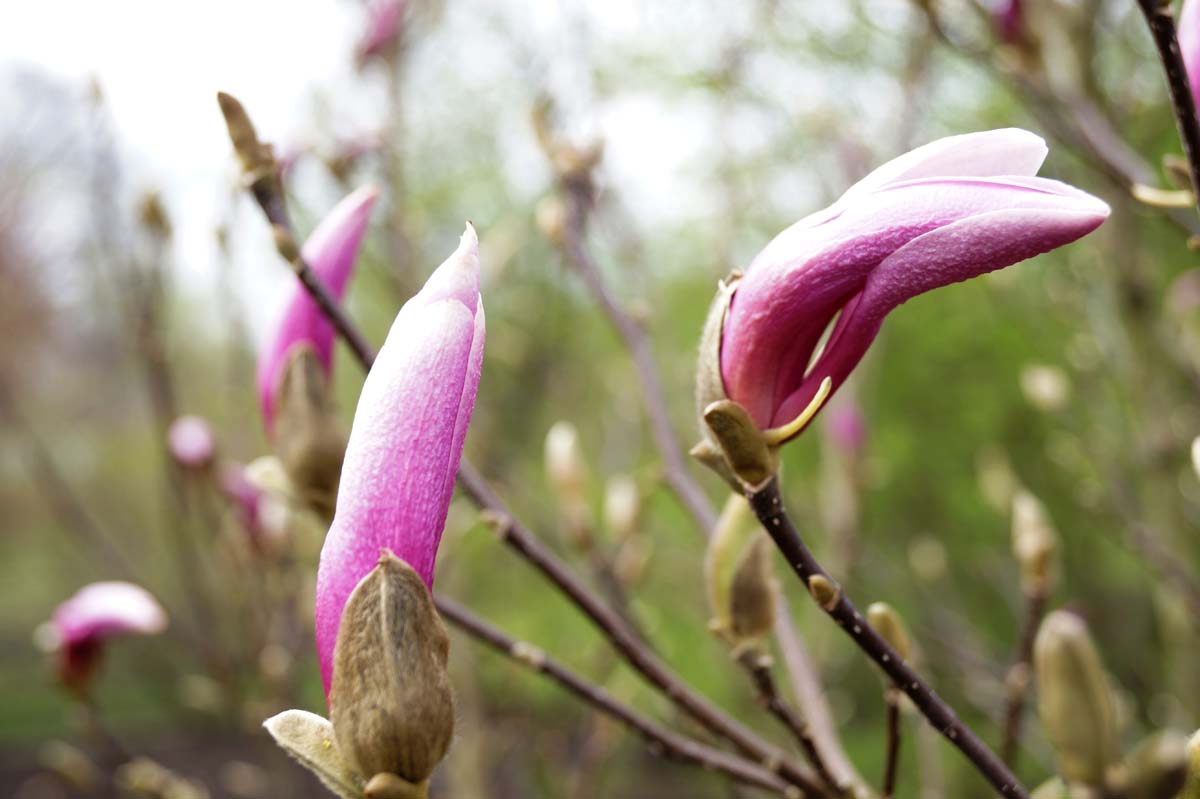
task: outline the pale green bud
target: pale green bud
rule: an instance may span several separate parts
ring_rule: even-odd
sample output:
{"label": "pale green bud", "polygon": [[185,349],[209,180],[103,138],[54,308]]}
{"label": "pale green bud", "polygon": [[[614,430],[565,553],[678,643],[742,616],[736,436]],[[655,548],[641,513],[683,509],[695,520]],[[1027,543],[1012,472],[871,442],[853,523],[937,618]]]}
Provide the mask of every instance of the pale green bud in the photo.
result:
{"label": "pale green bud", "polygon": [[1023,587],[1026,593],[1044,595],[1049,592],[1054,566],[1054,556],[1057,546],[1057,535],[1044,506],[1034,495],[1021,488],[1013,495],[1012,510],[1012,541],[1013,553],[1019,564]]}
{"label": "pale green bud", "polygon": [[902,659],[909,660],[911,651],[911,639],[900,615],[887,602],[875,602],[868,607],[866,617],[869,624],[886,640]]}
{"label": "pale green bud", "polygon": [[1056,753],[1059,773],[1066,779],[1097,787],[1103,786],[1108,768],[1114,761],[1117,751],[1117,719],[1112,690],[1098,653],[1082,619],[1074,613],[1060,610],[1048,614],[1041,624],[1034,645],[1034,663],[1038,692],[1038,710],[1043,728]]}

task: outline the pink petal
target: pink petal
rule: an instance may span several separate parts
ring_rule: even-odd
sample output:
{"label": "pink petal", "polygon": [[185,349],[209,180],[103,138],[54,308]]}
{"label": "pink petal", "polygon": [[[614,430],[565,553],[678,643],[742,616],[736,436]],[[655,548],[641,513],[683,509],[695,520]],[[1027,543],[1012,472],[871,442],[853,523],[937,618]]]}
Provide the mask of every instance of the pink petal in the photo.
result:
{"label": "pink petal", "polygon": [[1181,13],[1178,20],[1177,33],[1180,50],[1191,89],[1192,95],[1198,107],[1200,107],[1200,0],[1184,0]]}
{"label": "pink petal", "polygon": [[478,255],[474,230],[468,229],[457,251],[432,275],[425,288],[402,307],[363,387],[347,447],[334,521],[323,547],[318,574],[316,612],[317,646],[326,692],[331,684],[333,651],[344,605],[355,586],[375,565],[384,546],[411,565],[429,585],[448,508],[479,381],[484,335],[483,310],[478,298]]}
{"label": "pink petal", "polygon": [[[955,177],[895,181],[846,205],[838,215],[817,226],[784,230],[753,262],[738,287],[726,325],[721,357],[723,378],[728,396],[744,405],[758,424],[765,427],[781,424],[781,405],[803,380],[816,343],[835,314],[864,287],[869,275],[890,255],[919,236],[955,222],[995,211],[1025,208],[1049,212],[1077,209],[1103,220],[1108,207],[1084,193],[1055,181],[1037,178]],[[1021,231],[1012,229],[1008,235],[1021,237]]]}
{"label": "pink petal", "polygon": [[[312,347],[327,374],[330,370],[335,330],[298,280],[293,285],[291,298],[278,325],[271,343],[260,356],[257,372],[257,384],[261,411],[269,437],[273,429],[274,396],[283,367],[292,349],[303,344]],[[374,186],[366,186],[347,196],[323,219],[302,247],[303,258],[323,281],[335,299],[341,299],[356,262],[358,252],[378,191]]]}
{"label": "pink petal", "polygon": [[70,648],[86,641],[96,640],[122,634],[152,634],[161,632],[167,627],[167,618],[164,610],[148,591],[129,582],[111,581],[94,583],[84,587],[57,608],[52,619],[60,647]]}
{"label": "pink petal", "polygon": [[794,418],[812,399],[825,376],[832,377],[835,391],[855,367],[875,337],[887,313],[905,301],[928,291],[999,269],[1075,241],[1098,227],[1108,215],[1108,207],[1096,199],[1060,209],[1028,208],[995,211],[966,218],[917,237],[887,258],[871,273],[862,292],[847,305],[821,357],[796,391],[787,397],[776,412],[773,422],[776,426]]}

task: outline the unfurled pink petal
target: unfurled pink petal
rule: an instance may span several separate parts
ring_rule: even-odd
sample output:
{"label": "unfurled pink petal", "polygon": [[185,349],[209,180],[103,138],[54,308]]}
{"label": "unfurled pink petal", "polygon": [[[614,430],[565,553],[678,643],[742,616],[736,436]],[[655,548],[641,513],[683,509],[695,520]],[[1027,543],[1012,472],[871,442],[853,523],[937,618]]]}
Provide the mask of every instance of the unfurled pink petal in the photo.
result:
{"label": "unfurled pink petal", "polygon": [[215,454],[216,444],[213,432],[207,421],[200,417],[192,415],[186,415],[180,417],[173,422],[168,430],[168,447],[174,459],[183,466],[194,469],[204,468],[211,463]]}
{"label": "unfurled pink petal", "polygon": [[[292,289],[292,295],[269,345],[260,355],[257,372],[257,385],[261,410],[268,435],[273,433],[275,397],[282,371],[293,348],[301,346],[311,347],[328,375],[330,370],[335,332],[333,327],[297,279]],[[359,189],[343,199],[315,229],[302,248],[303,257],[336,299],[341,299],[354,268],[360,246],[372,208],[378,196],[378,191],[373,185]]]}
{"label": "unfurled pink petal", "polygon": [[163,631],[167,624],[167,617],[161,606],[149,592],[135,584],[119,581],[93,583],[84,587],[57,608],[52,619],[60,644],[71,645],[89,638],[106,638],[123,634],[153,634]]}
{"label": "unfurled pink petal", "polygon": [[[756,257],[737,287],[725,325],[719,362],[727,396],[743,405],[762,428],[784,425],[800,413],[827,375],[837,388],[865,353],[884,316],[897,305],[920,293],[997,269],[1073,241],[1101,224],[1109,210],[1103,202],[1066,184],[1031,176],[1046,155],[1042,140],[1024,131],[1006,130],[954,137],[922,147],[873,172],[830,208],[787,228]],[[838,313],[842,314],[817,364],[809,364],[823,332]]]}
{"label": "unfurled pink petal", "polygon": [[434,272],[422,290],[402,307],[363,387],[346,451],[335,515],[321,554],[316,595],[316,635],[322,674],[327,693],[332,679],[332,659],[343,608],[354,587],[377,565],[381,549],[387,548],[414,568],[427,584],[432,584],[434,562],[448,508],[479,381],[485,332],[483,307],[479,295],[478,243],[473,228],[468,227],[456,252]]}

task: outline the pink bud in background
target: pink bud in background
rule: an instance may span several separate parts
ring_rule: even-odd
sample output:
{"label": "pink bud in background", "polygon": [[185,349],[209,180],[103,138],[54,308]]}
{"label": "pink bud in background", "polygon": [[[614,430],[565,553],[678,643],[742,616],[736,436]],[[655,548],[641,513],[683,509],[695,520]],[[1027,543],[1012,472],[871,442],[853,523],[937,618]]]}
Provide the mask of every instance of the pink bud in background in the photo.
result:
{"label": "pink bud in background", "polygon": [[72,690],[84,693],[103,652],[104,642],[113,637],[134,634],[145,635],[161,633],[167,626],[166,612],[150,593],[139,586],[127,582],[112,581],[94,583],[84,587],[56,609],[50,622],[38,630],[39,643],[58,654],[61,680]]}
{"label": "pink bud in background", "polygon": [[345,455],[334,519],[321,553],[316,592],[316,640],[326,694],[331,686],[334,649],[344,606],[353,589],[378,563],[384,547],[409,564],[429,586],[480,377],[485,333],[484,311],[479,293],[478,239],[469,224],[455,253],[434,272],[421,291],[402,307],[362,389]]}
{"label": "pink bud in background", "polygon": [[211,464],[215,454],[216,446],[214,433],[207,421],[200,417],[192,415],[178,417],[169,427],[167,435],[169,449],[173,458],[182,466],[193,469],[204,469]]}
{"label": "pink bud in background", "polygon": [[1022,0],[1003,0],[993,12],[994,23],[1000,40],[1009,45],[1018,45],[1023,43],[1023,21]]}
{"label": "pink bud in background", "polygon": [[838,450],[849,456],[855,456],[861,454],[865,447],[867,431],[865,417],[856,403],[838,403],[828,409],[824,415],[826,428],[830,440]]}
{"label": "pink bud in background", "polygon": [[[273,433],[276,395],[284,368],[294,347],[311,346],[326,374],[330,374],[335,330],[298,280],[293,285],[291,298],[279,323],[270,344],[260,355],[256,376],[260,406],[269,438]],[[360,189],[344,198],[322,221],[308,238],[301,251],[303,258],[321,279],[334,297],[340,301],[355,266],[359,249],[372,208],[378,196],[378,190],[371,185]]]}
{"label": "pink bud in background", "polygon": [[[795,419],[813,399],[824,377],[830,377],[835,392],[866,352],[887,314],[905,301],[930,290],[981,275],[1072,242],[1099,226],[1110,213],[1106,203],[1066,184],[1034,176],[1048,152],[1043,139],[1022,129],[1005,129],[943,138],[886,163],[848,190],[835,204],[798,222],[777,236],[754,260],[737,286],[723,326],[719,369],[727,396],[742,405],[762,429],[779,427]],[[819,340],[835,316],[839,316],[824,348],[810,367]]]}
{"label": "pink bud in background", "polygon": [[1184,0],[1177,26],[1177,36],[1182,57],[1193,97],[1199,110],[1200,108],[1200,0]]}
{"label": "pink bud in background", "polygon": [[387,55],[396,44],[402,28],[403,17],[409,0],[374,0],[367,9],[367,29],[357,49],[358,64],[361,66],[373,58]]}

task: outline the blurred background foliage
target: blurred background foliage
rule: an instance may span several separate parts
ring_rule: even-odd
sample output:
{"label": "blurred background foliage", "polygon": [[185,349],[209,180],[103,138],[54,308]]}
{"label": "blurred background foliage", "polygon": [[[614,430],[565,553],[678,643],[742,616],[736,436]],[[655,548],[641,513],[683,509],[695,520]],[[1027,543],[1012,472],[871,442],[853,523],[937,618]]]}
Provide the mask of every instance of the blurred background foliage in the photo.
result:
{"label": "blurred background foliage", "polygon": [[[363,65],[348,87],[308,73],[289,77],[313,85],[304,130],[259,130],[281,153],[305,144],[286,180],[301,231],[307,231],[343,192],[370,181],[384,189],[346,305],[378,344],[400,304],[451,250],[467,217],[481,230],[489,334],[482,387],[466,451],[523,520],[585,573],[588,559],[574,548],[543,470],[543,436],[557,420],[578,427],[592,512],[601,519],[605,480],[631,475],[644,498],[626,573],[633,612],[659,652],[698,688],[768,735],[782,739],[721,643],[707,631],[702,536],[662,483],[630,360],[596,303],[545,234],[554,212],[554,175],[538,148],[530,114],[538,98],[551,97],[564,135],[605,144],[588,244],[616,294],[650,333],[681,438],[695,437],[691,393],[696,341],[717,279],[750,259],[778,230],[825,204],[878,163],[941,135],[1008,125],[1046,135],[1052,152],[1043,173],[1096,192],[1113,206],[1112,220],[1084,241],[1000,273],[919,298],[897,311],[836,406],[857,405],[867,426],[863,450],[848,452],[819,424],[785,450],[785,494],[800,527],[859,604],[886,599],[904,615],[933,684],[992,743],[998,740],[1005,674],[1022,620],[1022,594],[1010,543],[1012,487],[1021,484],[1040,498],[1060,535],[1061,571],[1050,605],[1072,607],[1088,620],[1120,694],[1125,748],[1154,730],[1192,731],[1200,721],[1194,569],[1200,489],[1187,452],[1200,427],[1200,309],[1187,234],[1109,178],[1079,141],[1055,135],[1004,69],[1047,78],[1087,97],[1146,162],[1179,150],[1153,50],[1133,3],[1115,0],[1053,0],[1035,22],[1051,45],[1037,55],[996,41],[986,10],[955,0],[937,5],[949,35],[940,38],[920,4],[881,0],[840,3],[560,3],[550,14],[536,4],[411,0],[398,53]],[[154,186],[118,134],[101,87],[75,84],[31,66],[8,62],[0,83],[0,526],[0,791],[20,797],[70,795],[45,775],[47,740],[93,744],[31,635],[60,600],[88,581],[133,575],[168,605],[172,632],[113,646],[96,694],[100,715],[125,745],[204,783],[212,796],[320,795],[320,788],[273,749],[258,723],[285,706],[324,708],[308,629],[269,655],[247,604],[279,580],[299,590],[296,615],[306,626],[320,529],[268,562],[222,558],[228,512],[209,490],[172,476],[163,452],[165,424],[178,413],[200,414],[215,426],[222,456],[245,463],[267,452],[252,389],[255,349],[293,278],[271,248],[260,216],[227,169],[225,217],[211,232],[213,258],[196,258],[141,213],[144,192],[161,188],[170,225],[179,212],[170,185]],[[460,709],[455,744],[439,775],[442,796],[735,796],[719,777],[654,759],[641,742],[541,680],[455,633],[450,661]],[[453,504],[438,564],[438,590],[603,683],[617,696],[663,719],[689,725],[616,660],[575,610],[496,540],[465,500]],[[884,708],[876,672],[788,579],[783,582],[853,762],[872,781],[882,769]],[[984,784],[941,740],[915,742],[920,719],[908,718],[901,796],[983,796]],[[1019,772],[1033,785],[1053,773],[1053,756],[1036,723],[1028,722]],[[98,552],[63,508],[58,490],[72,493],[121,554]],[[335,373],[343,417],[349,422],[363,375],[339,343]],[[724,487],[695,467],[714,502]],[[599,547],[618,551],[600,528]]]}

